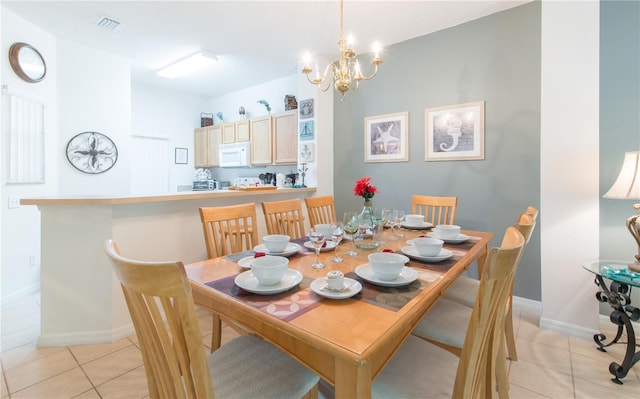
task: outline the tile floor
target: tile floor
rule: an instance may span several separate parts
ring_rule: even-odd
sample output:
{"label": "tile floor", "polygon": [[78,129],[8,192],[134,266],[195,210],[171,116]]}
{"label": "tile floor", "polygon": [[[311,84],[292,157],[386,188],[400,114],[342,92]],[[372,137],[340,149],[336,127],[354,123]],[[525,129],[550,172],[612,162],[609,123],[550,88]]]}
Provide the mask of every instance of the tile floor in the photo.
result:
{"label": "tile floor", "polygon": [[[142,358],[135,335],[109,344],[37,348],[36,343],[39,332],[39,296],[35,295],[3,306],[1,312],[1,398],[38,398],[59,399],[76,398],[80,399],[99,398],[148,398]],[[597,351],[592,341],[571,337],[538,329],[538,313],[524,307],[514,309],[518,349],[520,360],[509,364],[509,378],[511,383],[510,398],[561,398],[640,398],[640,364],[630,371],[622,386],[613,384],[608,373],[608,364],[612,361],[621,362],[624,353],[622,345],[615,345],[607,354]],[[209,346],[211,322],[209,312],[199,309],[204,344]],[[226,326],[223,333],[223,341],[233,338],[236,332]],[[321,386],[321,397],[331,397],[331,391]],[[611,334],[610,326],[603,326],[604,332]]]}

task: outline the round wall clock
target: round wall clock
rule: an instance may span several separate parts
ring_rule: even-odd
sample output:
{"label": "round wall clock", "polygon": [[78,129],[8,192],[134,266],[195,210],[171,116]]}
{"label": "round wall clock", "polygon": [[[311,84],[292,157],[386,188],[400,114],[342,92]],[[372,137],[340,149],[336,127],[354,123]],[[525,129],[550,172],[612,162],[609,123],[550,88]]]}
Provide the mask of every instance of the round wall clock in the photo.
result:
{"label": "round wall clock", "polygon": [[35,48],[30,45],[25,43],[17,42],[10,47],[9,54],[9,59],[11,67],[18,76],[25,81],[31,83],[35,83],[40,81],[46,76],[46,65],[43,57]]}
{"label": "round wall clock", "polygon": [[66,154],[68,160],[72,166],[82,172],[90,174],[97,174],[105,172],[112,168],[116,163],[118,156],[117,148],[113,141],[105,135],[97,132],[82,132],[70,139],[67,145]]}

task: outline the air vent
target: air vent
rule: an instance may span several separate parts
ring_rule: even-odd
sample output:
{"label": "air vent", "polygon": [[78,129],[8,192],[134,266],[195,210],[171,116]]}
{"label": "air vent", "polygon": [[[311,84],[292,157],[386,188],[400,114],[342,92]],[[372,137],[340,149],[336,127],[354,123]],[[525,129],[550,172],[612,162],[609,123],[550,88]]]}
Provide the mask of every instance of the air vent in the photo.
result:
{"label": "air vent", "polygon": [[102,16],[95,20],[94,24],[99,27],[103,29],[108,31],[115,32],[119,31],[125,24],[114,19],[104,16]]}

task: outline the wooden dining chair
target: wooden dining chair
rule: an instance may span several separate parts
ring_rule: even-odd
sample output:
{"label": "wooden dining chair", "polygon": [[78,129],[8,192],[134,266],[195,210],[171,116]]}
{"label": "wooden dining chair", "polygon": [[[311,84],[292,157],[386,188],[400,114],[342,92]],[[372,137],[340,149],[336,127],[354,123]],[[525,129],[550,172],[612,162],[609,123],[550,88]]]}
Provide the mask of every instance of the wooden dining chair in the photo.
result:
{"label": "wooden dining chair", "polygon": [[111,239],[104,242],[104,250],[112,261],[112,265],[121,285],[142,353],[150,398],[225,398],[252,398],[256,397],[291,398],[306,398],[317,397],[317,384],[320,378],[276,347],[254,336],[241,336],[227,343],[215,352],[206,357],[203,345],[190,284],[182,262],[149,262],[126,259],[120,255],[117,245]]}
{"label": "wooden dining chair", "polygon": [[[461,304],[472,307],[475,301],[479,286],[479,280],[465,276],[459,276],[447,290],[443,297]],[[507,300],[507,305],[505,321],[505,337],[508,355],[511,360],[517,361],[518,357],[515,342],[515,335],[513,325],[512,307],[513,287],[515,280],[515,274],[511,283],[510,294]],[[535,207],[528,207],[526,213],[521,214],[515,226],[525,238],[525,249],[533,233],[536,224],[535,219],[539,213]]]}
{"label": "wooden dining chair", "polygon": [[456,212],[458,197],[454,196],[448,197],[443,197],[420,195],[412,195],[412,202],[411,213],[420,214],[425,216],[425,221],[434,224],[432,225],[445,224],[454,224]]}
{"label": "wooden dining chair", "polygon": [[306,237],[306,231],[304,225],[304,217],[300,199],[292,199],[290,200],[267,202],[262,202],[262,207],[265,219],[268,234],[284,234],[289,235],[291,239],[297,239]]}
{"label": "wooden dining chair", "polygon": [[208,258],[213,258],[252,249],[258,244],[256,217],[256,210],[254,202],[245,204],[215,207],[205,207],[199,208],[204,234]]}
{"label": "wooden dining chair", "polygon": [[331,194],[326,196],[310,197],[304,198],[311,228],[317,224],[328,224],[337,222],[334,202],[334,198]]}
{"label": "wooden dining chair", "polygon": [[[515,227],[510,226],[506,230],[500,247],[489,249],[478,293],[473,309],[446,299],[440,299],[417,325],[412,333],[415,337],[409,337],[378,376],[373,385],[373,398],[400,397],[441,397],[445,395],[455,398],[490,398],[494,396],[494,381],[498,380],[498,392],[502,398],[508,397],[508,386],[503,340],[504,311],[509,290],[510,277],[514,274],[524,246],[524,237]],[[452,382],[452,356],[441,353],[443,349],[458,357],[457,368]]]}

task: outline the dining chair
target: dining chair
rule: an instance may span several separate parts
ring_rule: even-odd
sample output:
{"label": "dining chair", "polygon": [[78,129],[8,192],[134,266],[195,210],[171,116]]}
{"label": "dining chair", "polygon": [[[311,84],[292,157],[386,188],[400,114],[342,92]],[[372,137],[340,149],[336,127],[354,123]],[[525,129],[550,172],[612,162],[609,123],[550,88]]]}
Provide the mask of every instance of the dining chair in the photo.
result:
{"label": "dining chair", "polygon": [[326,196],[308,197],[304,198],[311,228],[317,224],[328,224],[337,222],[334,202],[334,198],[331,194]]}
{"label": "dining chair", "polygon": [[454,224],[458,198],[457,196],[444,197],[420,195],[412,195],[412,203],[411,212],[425,216],[425,221],[434,224],[432,225],[445,224]]}
{"label": "dining chair", "polygon": [[245,204],[215,207],[203,207],[199,208],[204,234],[208,258],[214,258],[251,249],[258,244],[256,217],[256,210],[254,202]]}
{"label": "dining chair", "polygon": [[213,353],[205,355],[191,288],[182,262],[149,262],[132,260],[122,257],[115,242],[106,239],[104,249],[111,260],[113,268],[120,282],[141,349],[150,398],[248,398],[252,397],[303,398],[317,397],[318,376],[313,373],[278,348],[254,336],[241,336],[229,342]]}
{"label": "dining chair", "polygon": [[[524,244],[524,236],[514,227],[509,225],[504,234],[501,246],[489,249],[476,300],[472,309],[452,301],[440,299],[419,322],[410,336],[382,371],[373,384],[373,397],[441,397],[446,396],[456,398],[489,398],[494,396],[494,380],[499,381],[498,390],[501,398],[508,397],[508,385],[503,340],[504,311],[509,290],[510,279],[516,269]],[[450,375],[453,368],[454,359],[452,355],[458,357],[455,379]]]}
{"label": "dining chair", "polygon": [[[467,306],[472,308],[479,286],[479,280],[465,276],[459,276],[447,290],[443,296],[445,298]],[[514,361],[518,360],[517,352],[515,342],[515,335],[513,325],[512,307],[513,293],[513,287],[515,279],[515,274],[513,280],[511,281],[510,294],[507,300],[507,305],[505,321],[505,337],[507,348],[507,352],[510,359]],[[537,208],[529,207],[526,213],[521,214],[515,226],[525,238],[525,248],[529,241],[536,225],[535,218],[538,214]]]}
{"label": "dining chair", "polygon": [[262,207],[265,219],[268,234],[284,234],[289,235],[291,239],[305,238],[306,234],[304,223],[304,217],[300,199],[292,199],[290,200],[267,202],[262,202]]}

